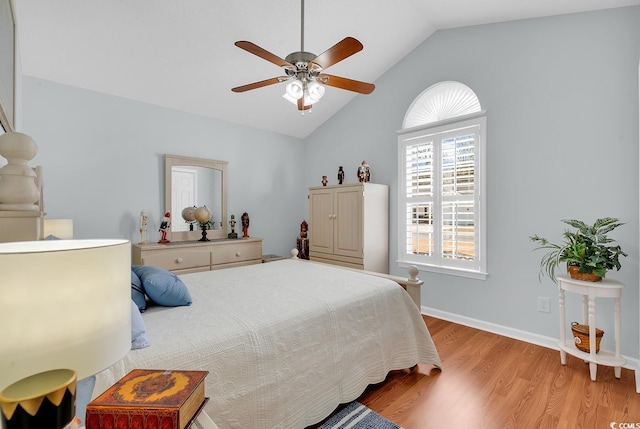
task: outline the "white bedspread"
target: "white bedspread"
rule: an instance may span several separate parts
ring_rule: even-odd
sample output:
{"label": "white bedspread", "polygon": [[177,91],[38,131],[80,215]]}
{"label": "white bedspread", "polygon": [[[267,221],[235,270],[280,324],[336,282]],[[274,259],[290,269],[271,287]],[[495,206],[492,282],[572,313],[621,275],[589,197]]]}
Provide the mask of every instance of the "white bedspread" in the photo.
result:
{"label": "white bedspread", "polygon": [[383,381],[390,370],[410,367],[417,363],[440,365],[439,357],[418,309],[405,291],[392,281],[334,267],[294,260],[284,260],[264,264],[180,276],[189,288],[193,301],[191,306],[174,308],[152,307],[143,314],[151,347],[130,352],[122,361],[98,375],[94,397],[134,368],[165,369],[196,369],[210,371],[205,381],[206,395],[211,398],[205,410],[221,429],[289,429],[302,428],[321,420],[334,410],[337,405],[357,398],[369,384]]}

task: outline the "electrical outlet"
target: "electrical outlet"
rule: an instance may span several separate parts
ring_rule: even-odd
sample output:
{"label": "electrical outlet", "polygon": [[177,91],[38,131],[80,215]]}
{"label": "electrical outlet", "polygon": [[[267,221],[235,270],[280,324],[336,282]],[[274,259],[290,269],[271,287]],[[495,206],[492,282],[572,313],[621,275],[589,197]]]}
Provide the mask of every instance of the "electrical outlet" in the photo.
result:
{"label": "electrical outlet", "polygon": [[540,295],[537,299],[537,310],[540,312],[550,313],[550,299],[547,297],[540,297]]}

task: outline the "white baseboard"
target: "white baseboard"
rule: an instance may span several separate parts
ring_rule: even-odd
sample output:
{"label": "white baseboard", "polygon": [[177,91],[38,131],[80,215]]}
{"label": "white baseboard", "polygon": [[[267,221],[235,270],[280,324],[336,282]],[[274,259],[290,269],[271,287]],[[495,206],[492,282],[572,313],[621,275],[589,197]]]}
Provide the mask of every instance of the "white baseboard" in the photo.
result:
{"label": "white baseboard", "polygon": [[[493,333],[559,351],[559,347],[557,345],[558,339],[508,327],[443,311],[436,309],[423,306],[421,308],[422,314],[466,326]],[[626,362],[624,368],[635,371],[636,381],[636,391],[640,394],[640,362],[637,358],[632,358],[622,355]]]}

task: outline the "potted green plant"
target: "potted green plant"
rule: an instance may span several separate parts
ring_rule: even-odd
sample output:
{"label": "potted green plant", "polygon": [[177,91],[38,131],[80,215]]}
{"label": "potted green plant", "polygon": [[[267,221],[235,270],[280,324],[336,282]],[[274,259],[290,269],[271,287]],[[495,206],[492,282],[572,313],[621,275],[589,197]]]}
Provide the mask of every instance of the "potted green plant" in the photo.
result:
{"label": "potted green plant", "polygon": [[543,249],[549,251],[541,258],[540,269],[540,276],[546,275],[555,282],[556,280],[555,271],[559,263],[566,262],[570,276],[581,280],[598,281],[605,277],[608,270],[622,268],[618,257],[627,255],[615,241],[607,236],[609,232],[622,225],[617,219],[608,217],[596,220],[592,227],[581,221],[572,219],[568,220],[564,219],[563,222],[573,227],[575,231],[565,230],[563,235],[564,241],[560,244],[555,244],[538,235],[530,236],[530,240],[541,245],[534,250]]}

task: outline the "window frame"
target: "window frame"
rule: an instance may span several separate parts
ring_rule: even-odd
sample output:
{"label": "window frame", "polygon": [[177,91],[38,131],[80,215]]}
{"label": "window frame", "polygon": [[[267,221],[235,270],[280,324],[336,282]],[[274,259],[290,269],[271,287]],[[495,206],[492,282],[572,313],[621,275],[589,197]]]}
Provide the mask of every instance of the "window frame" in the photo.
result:
{"label": "window frame", "polygon": [[[399,267],[406,267],[413,265],[424,271],[453,275],[483,280],[487,279],[486,219],[486,111],[480,111],[475,113],[435,122],[398,131],[398,182],[399,186],[398,197],[398,256],[397,263]],[[475,127],[479,127],[475,153],[475,175],[474,208],[477,213],[475,233],[477,259],[472,269],[456,260],[441,259],[439,251],[435,262],[432,257],[423,257],[419,255],[410,255],[406,253],[407,237],[406,211],[408,202],[406,188],[406,148],[417,140],[436,134],[447,134],[463,128]],[[437,188],[433,190],[439,194],[434,196],[434,200],[442,198],[442,191],[439,184],[441,178],[442,170],[438,159],[438,164],[433,173]],[[442,223],[442,214],[434,212],[434,216],[438,223]],[[439,235],[435,239],[438,244],[441,240],[441,231],[437,227]]]}

